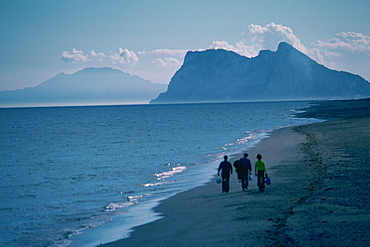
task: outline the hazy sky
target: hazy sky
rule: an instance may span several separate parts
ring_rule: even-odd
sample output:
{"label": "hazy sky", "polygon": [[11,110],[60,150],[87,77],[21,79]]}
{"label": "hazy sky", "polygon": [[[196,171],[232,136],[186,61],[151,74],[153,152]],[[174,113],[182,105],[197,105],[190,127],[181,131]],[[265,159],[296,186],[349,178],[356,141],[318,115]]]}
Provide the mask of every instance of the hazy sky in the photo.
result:
{"label": "hazy sky", "polygon": [[175,71],[181,66],[186,51],[213,48],[222,48],[234,51],[249,57],[257,56],[260,49],[276,50],[279,41],[286,41],[320,63],[330,68],[358,74],[370,81],[370,1],[366,0],[225,0],[162,0],[158,1],[150,0],[100,0],[0,0],[0,90],[23,88],[27,86],[35,86],[61,72],[71,73],[87,67],[113,67],[155,82],[168,83]]}

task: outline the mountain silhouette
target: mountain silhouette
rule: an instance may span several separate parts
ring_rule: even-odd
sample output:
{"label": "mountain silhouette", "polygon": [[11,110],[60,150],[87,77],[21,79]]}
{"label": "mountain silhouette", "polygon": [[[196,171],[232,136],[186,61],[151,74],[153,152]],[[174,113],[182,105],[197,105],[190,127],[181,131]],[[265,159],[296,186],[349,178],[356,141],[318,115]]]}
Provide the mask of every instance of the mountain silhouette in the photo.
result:
{"label": "mountain silhouette", "polygon": [[162,93],[150,103],[189,102],[251,101],[282,100],[341,99],[352,99],[370,97],[370,84],[361,77],[347,72],[331,70],[311,59],[285,42],[281,42],[276,52],[268,50],[262,50],[257,57],[250,58],[239,55],[231,51],[222,50],[190,51],[186,54],[183,65],[172,78],[166,92]]}
{"label": "mountain silhouette", "polygon": [[136,76],[132,76],[122,71],[110,68],[87,68],[73,74],[69,74],[61,73],[37,86],[20,90],[8,91],[0,91],[0,105],[68,105],[91,104],[111,104],[143,102],[147,103],[161,92],[165,91],[167,85],[153,83]]}

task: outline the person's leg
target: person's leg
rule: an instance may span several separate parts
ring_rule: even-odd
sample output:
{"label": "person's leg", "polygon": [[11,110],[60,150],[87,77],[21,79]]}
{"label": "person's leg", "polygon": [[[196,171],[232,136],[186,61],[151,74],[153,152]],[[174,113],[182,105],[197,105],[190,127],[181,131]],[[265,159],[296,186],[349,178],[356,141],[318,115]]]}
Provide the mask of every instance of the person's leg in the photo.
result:
{"label": "person's leg", "polygon": [[257,181],[258,179],[258,185],[259,189],[261,192],[264,191],[264,186],[263,188],[264,184],[264,171],[258,171],[258,176]]}
{"label": "person's leg", "polygon": [[229,182],[230,178],[228,175],[225,179],[226,180],[225,185],[226,183],[225,192],[229,192],[230,188]]}
{"label": "person's leg", "polygon": [[258,187],[261,192],[262,190],[262,178],[258,173]]}
{"label": "person's leg", "polygon": [[226,190],[226,179],[223,175],[222,177],[222,192],[225,192]]}
{"label": "person's leg", "polygon": [[241,187],[242,185],[242,189],[244,192],[246,185],[246,181],[245,177],[242,177],[241,181],[242,179]]}

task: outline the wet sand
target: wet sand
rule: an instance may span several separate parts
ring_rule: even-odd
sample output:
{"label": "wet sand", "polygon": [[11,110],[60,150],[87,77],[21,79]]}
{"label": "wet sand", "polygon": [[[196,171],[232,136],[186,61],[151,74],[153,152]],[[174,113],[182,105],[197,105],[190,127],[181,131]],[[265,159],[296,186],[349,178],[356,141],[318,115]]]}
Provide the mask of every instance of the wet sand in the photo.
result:
{"label": "wet sand", "polygon": [[[263,140],[248,152],[252,163],[256,161],[255,157],[259,152],[263,157],[273,184],[266,186],[266,192],[259,193],[255,178],[251,183],[248,190],[243,192],[234,172],[231,178],[231,188],[229,193],[221,193],[221,184],[216,184],[215,178],[208,184],[174,196],[162,202],[155,210],[163,215],[162,219],[136,228],[129,238],[110,243],[103,246],[253,246],[370,246],[370,112],[369,101],[360,101],[350,102],[336,101],[329,107],[323,103],[307,113],[306,116],[324,117],[332,120],[322,123],[275,130],[270,137]],[[346,114],[337,120],[334,109]],[[349,109],[348,104],[352,105],[349,111],[339,109]],[[242,158],[241,154],[234,158]]]}

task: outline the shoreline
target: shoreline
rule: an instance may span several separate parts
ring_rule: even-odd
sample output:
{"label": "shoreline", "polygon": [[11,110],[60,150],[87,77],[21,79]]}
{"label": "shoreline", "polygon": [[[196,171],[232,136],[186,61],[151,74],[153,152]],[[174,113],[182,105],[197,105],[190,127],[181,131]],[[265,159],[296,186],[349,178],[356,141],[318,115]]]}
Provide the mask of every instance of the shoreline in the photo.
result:
{"label": "shoreline", "polygon": [[[102,245],[103,246],[243,246],[253,244],[258,246],[273,245],[293,246],[300,245],[314,245],[345,246],[349,245],[362,246],[370,243],[368,225],[370,221],[369,216],[369,192],[361,194],[361,186],[366,186],[368,175],[361,177],[359,183],[351,184],[351,178],[359,172],[359,166],[363,169],[369,169],[369,166],[361,166],[361,162],[369,157],[368,150],[370,118],[354,118],[363,111],[352,112],[349,120],[336,120],[320,123],[274,130],[269,138],[264,139],[247,152],[254,165],[256,153],[261,153],[266,164],[273,185],[267,186],[265,193],[258,193],[255,179],[251,181],[249,190],[243,193],[234,173],[230,180],[231,189],[230,193],[221,193],[221,185],[215,184],[215,178],[207,184],[176,195],[161,202],[153,211],[164,217],[156,221],[136,227],[129,238]],[[347,187],[338,182],[338,177],[347,179]],[[354,157],[350,157],[351,150],[363,150]],[[338,190],[347,197],[344,199],[338,197]],[[357,142],[351,142],[351,138],[356,138]],[[348,130],[344,136],[343,129]]]}
{"label": "shoreline", "polygon": [[[259,205],[259,199],[271,194],[272,185],[266,188],[266,192],[259,194],[255,179],[250,182],[249,190],[243,192],[234,171],[231,177],[230,182],[230,193],[221,193],[221,185],[215,182],[216,176],[209,182],[204,185],[178,194],[161,202],[158,206],[154,208],[155,212],[160,214],[163,218],[145,225],[135,227],[130,237],[110,243],[101,246],[192,246],[225,245],[224,238],[222,229],[231,227],[242,230],[246,220],[246,216],[239,216],[233,215],[234,211],[242,211],[242,208],[247,206],[248,201],[253,198],[253,203]],[[280,138],[285,135],[286,131],[293,132],[292,128],[274,130],[270,137],[264,139],[248,151],[251,160],[254,165],[256,153],[262,153],[263,159],[267,165],[267,170],[272,180],[272,184],[279,183],[275,178],[273,167],[270,161],[274,157],[274,153],[264,155],[262,149],[274,147]],[[236,237],[233,241],[237,244],[235,246],[240,246]],[[272,222],[267,222],[269,226],[272,226]],[[230,163],[236,158],[231,157]],[[224,207],[229,208],[224,213]],[[234,246],[229,243],[226,244],[230,246]],[[236,220],[229,219],[236,217]],[[191,238],[193,242],[188,242]],[[280,137],[279,138],[272,138],[276,136]],[[291,143],[290,140],[285,143]],[[259,220],[255,222],[259,224]],[[204,240],[204,243],[199,241]]]}

